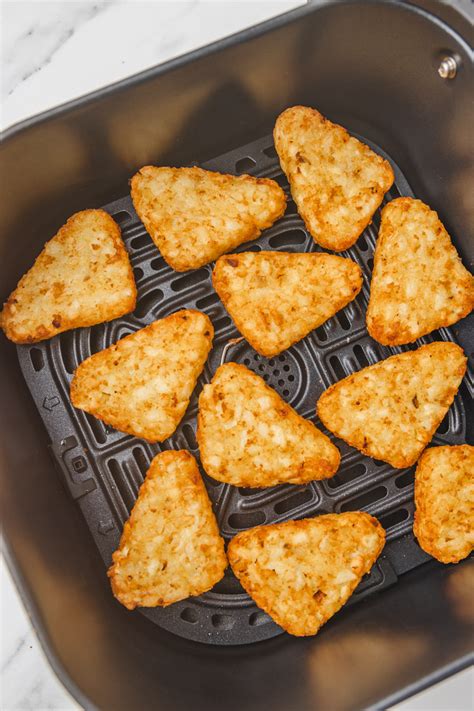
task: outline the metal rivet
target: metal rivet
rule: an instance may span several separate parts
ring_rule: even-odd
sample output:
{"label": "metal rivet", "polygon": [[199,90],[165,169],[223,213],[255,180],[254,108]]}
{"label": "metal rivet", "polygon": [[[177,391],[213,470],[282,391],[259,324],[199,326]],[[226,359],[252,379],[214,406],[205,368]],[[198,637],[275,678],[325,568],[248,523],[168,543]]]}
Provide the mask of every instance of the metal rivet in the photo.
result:
{"label": "metal rivet", "polygon": [[445,56],[442,60],[438,68],[438,73],[441,78],[446,79],[452,79],[456,76],[457,72],[458,66],[456,59],[452,56]]}

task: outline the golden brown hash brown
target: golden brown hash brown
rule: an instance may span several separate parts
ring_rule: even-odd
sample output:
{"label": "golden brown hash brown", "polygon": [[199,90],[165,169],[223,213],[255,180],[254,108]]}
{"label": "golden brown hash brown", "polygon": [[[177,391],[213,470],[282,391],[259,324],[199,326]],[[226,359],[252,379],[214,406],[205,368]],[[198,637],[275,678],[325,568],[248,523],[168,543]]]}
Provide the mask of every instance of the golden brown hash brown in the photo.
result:
{"label": "golden brown hash brown", "polygon": [[214,287],[239,330],[256,351],[268,358],[277,355],[307,335],[355,298],[362,286],[362,275],[359,266],[349,259],[321,253],[248,252],[223,256],[218,259],[213,274]]}
{"label": "golden brown hash brown", "polygon": [[325,248],[340,251],[351,247],[370,222],[374,213],[394,181],[394,175],[390,164],[367,146],[348,134],[344,128],[331,122],[314,109],[302,106],[287,108],[278,118],[274,130],[274,141],[281,165],[289,181],[292,194],[299,212],[314,240]]}
{"label": "golden brown hash brown", "polygon": [[263,229],[270,227],[286,210],[286,197],[279,185],[273,180],[246,175],[236,176],[217,173],[197,168],[178,168],[145,166],[133,177],[131,183],[131,195],[136,211],[166,262],[177,271],[196,269],[214,260],[224,253],[235,248],[244,242],[257,238]]}
{"label": "golden brown hash brown", "polygon": [[81,363],[75,372],[71,385],[71,400],[74,406],[91,414],[119,430],[153,442],[162,441],[172,434],[184,415],[197,380],[203,369],[211,348],[214,331],[210,320],[205,314],[194,310],[182,310],[158,321],[124,338],[108,348],[93,355]]}
{"label": "golden brown hash brown", "polygon": [[355,373],[334,384],[322,394],[317,404],[317,412],[324,425],[337,436],[369,456],[387,462],[397,468],[408,467],[415,463],[435,432],[452,403],[465,373],[467,360],[461,347],[451,342],[435,342],[414,350],[390,357]]}
{"label": "golden brown hash brown", "polygon": [[220,481],[243,487],[265,487],[285,483],[300,484],[313,480],[331,477],[337,470],[340,460],[339,451],[324,434],[281,399],[279,395],[258,376],[244,366],[234,363],[227,363],[218,368],[211,383],[204,386],[199,399],[198,431],[197,436],[202,464],[208,475]]}
{"label": "golden brown hash brown", "polygon": [[208,495],[194,458],[187,451],[167,451],[157,455],[152,461],[129,519],[125,524],[119,547],[113,554],[113,563],[108,572],[115,597],[127,608],[164,606],[208,591],[223,577],[227,562],[224,546]]}
{"label": "golden brown hash brown", "polygon": [[376,519],[364,512],[349,512],[345,513],[324,515],[314,518],[256,527],[238,534],[228,545],[228,557],[233,571],[246,591],[262,609],[266,612],[284,629],[291,634],[299,636],[316,634],[322,625],[344,605],[364,575],[369,572],[384,547],[385,531]]}
{"label": "golden brown hash brown", "polygon": [[17,343],[31,343],[43,340],[70,329],[89,326],[114,319],[132,311],[135,307],[137,294],[132,270],[127,252],[122,241],[120,229],[112,217],[102,210],[89,209],[74,214],[46,245],[28,272],[23,276],[5,304],[0,317],[0,324],[8,338]]}
{"label": "golden brown hash brown", "polygon": [[470,313],[474,307],[474,278],[463,265],[460,258],[436,212],[419,200],[403,197],[390,202],[382,211],[381,225],[375,251],[370,299],[367,312],[367,328],[373,338],[385,345],[398,345],[412,342],[438,328],[450,326]]}
{"label": "golden brown hash brown", "polygon": [[428,553],[443,563],[456,563],[469,555],[474,547],[474,447],[466,444],[455,446],[443,446],[427,449],[419,460],[415,476],[415,510],[414,533],[421,547]]}

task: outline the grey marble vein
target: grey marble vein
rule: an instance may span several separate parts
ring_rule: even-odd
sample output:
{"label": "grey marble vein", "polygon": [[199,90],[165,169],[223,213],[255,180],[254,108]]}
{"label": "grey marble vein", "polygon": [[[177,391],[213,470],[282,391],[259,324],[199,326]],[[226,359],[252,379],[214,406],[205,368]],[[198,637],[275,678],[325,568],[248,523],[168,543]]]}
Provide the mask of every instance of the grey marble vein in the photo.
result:
{"label": "grey marble vein", "polygon": [[[84,24],[114,3],[109,0],[102,0],[92,3],[83,0],[71,2],[58,3],[42,2],[21,2],[21,8],[29,18],[28,28],[16,36],[14,31],[7,37],[2,37],[3,47],[2,97],[10,96],[20,84],[49,64],[60,49],[77,31]],[[3,4],[2,13],[4,24],[9,23],[9,13],[18,12],[19,3],[7,2]]]}
{"label": "grey marble vein", "polygon": [[3,660],[0,669],[0,674],[4,673],[12,663],[16,661],[18,655],[25,646],[27,642],[27,635],[19,637],[18,641],[15,647],[11,653]]}

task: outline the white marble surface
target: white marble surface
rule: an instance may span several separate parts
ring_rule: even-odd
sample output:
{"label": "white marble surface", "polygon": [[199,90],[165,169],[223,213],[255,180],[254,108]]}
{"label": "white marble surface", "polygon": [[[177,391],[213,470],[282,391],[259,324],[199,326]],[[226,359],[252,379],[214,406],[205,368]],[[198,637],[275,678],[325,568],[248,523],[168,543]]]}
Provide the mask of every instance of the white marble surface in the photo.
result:
{"label": "white marble surface", "polygon": [[2,77],[1,97],[2,123],[3,127],[116,81],[171,58],[180,55],[303,4],[304,0],[229,0],[198,1],[174,0],[170,2],[152,0],[104,1],[64,0],[57,2],[38,0],[14,0],[1,3],[2,24],[1,41]]}
{"label": "white marble surface", "polygon": [[[244,28],[302,4],[304,0],[239,0],[232,2],[224,0],[184,2],[130,1],[95,2],[71,0],[59,2],[18,1],[0,3],[1,21],[0,45],[1,75],[1,125],[5,128],[25,118]],[[55,677],[47,662],[4,563],[0,558],[0,598],[1,606],[0,629],[0,711],[41,711],[46,708],[61,711],[79,708]],[[396,707],[398,711],[472,711],[473,672],[465,672]]]}

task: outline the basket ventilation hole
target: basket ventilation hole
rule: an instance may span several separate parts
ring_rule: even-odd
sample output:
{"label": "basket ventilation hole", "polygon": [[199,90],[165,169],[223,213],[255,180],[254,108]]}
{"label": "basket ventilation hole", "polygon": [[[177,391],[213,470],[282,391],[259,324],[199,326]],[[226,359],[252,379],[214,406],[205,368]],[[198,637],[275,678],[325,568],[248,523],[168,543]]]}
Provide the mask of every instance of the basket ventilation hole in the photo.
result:
{"label": "basket ventilation hole", "polygon": [[356,464],[348,469],[340,471],[339,473],[327,480],[327,485],[331,488],[336,488],[346,484],[360,477],[366,473],[366,468],[364,464]]}
{"label": "basket ventilation hole", "polygon": [[213,488],[217,489],[218,487],[222,487],[222,483],[204,474],[203,479],[205,480],[206,486],[210,487],[211,489]]}
{"label": "basket ventilation hole", "polygon": [[104,349],[106,344],[104,342],[104,334],[105,330],[103,324],[100,324],[91,328],[89,334],[89,347],[91,355],[96,353]]}
{"label": "basket ventilation hole", "polygon": [[351,325],[345,313],[344,312],[340,312],[337,316],[337,318],[341,326],[345,331],[350,330],[351,326]]}
{"label": "basket ventilation hole", "polygon": [[288,182],[286,176],[282,173],[273,178],[273,180],[279,184],[283,189],[287,189],[288,187]]}
{"label": "basket ventilation hole", "polygon": [[158,272],[165,268],[167,266],[165,260],[161,257],[156,257],[150,262],[150,266],[152,270]]}
{"label": "basket ventilation hole", "polygon": [[141,319],[145,317],[152,309],[155,304],[159,302],[163,299],[164,295],[163,291],[159,289],[154,289],[143,296],[139,301],[135,310],[134,314],[137,318]]}
{"label": "basket ventilation hole", "polygon": [[135,267],[133,271],[134,273],[135,280],[138,281],[144,276],[144,270],[139,267]]}
{"label": "basket ventilation hole", "polygon": [[322,327],[318,327],[315,332],[319,340],[323,342],[327,340],[328,337],[324,327],[320,326]]}
{"label": "basket ventilation hole", "polygon": [[136,501],[125,473],[117,460],[111,457],[108,462],[108,467],[118,490],[129,513]]}
{"label": "basket ventilation hole", "polygon": [[259,493],[259,490],[253,489],[251,488],[239,487],[239,494],[246,497],[255,495]]}
{"label": "basket ventilation hole", "polygon": [[196,308],[201,310],[205,310],[209,308],[215,307],[216,305],[220,305],[220,300],[217,294],[213,293],[200,299],[196,301]]}
{"label": "basket ventilation hole", "polygon": [[30,358],[34,369],[37,373],[42,370],[44,366],[44,361],[43,354],[41,350],[37,348],[30,348]]}
{"label": "basket ventilation hole", "polygon": [[229,615],[219,614],[214,614],[211,618],[212,625],[217,629],[224,630],[228,630],[232,629],[235,623],[235,619]]}
{"label": "basket ventilation hole", "polygon": [[239,174],[245,173],[247,171],[253,169],[256,165],[256,161],[249,156],[247,156],[237,161],[235,165],[236,172]]}
{"label": "basket ventilation hole", "polygon": [[300,229],[294,229],[282,233],[273,237],[269,241],[269,245],[273,248],[286,247],[292,245],[299,245],[303,244],[306,240],[306,235],[304,231]]}
{"label": "basket ventilation hole", "polygon": [[220,330],[225,328],[231,324],[231,320],[229,316],[225,316],[215,321],[214,322],[214,329],[217,334]]}
{"label": "basket ventilation hole", "polygon": [[131,240],[130,245],[134,250],[138,250],[150,245],[151,242],[149,236],[145,233],[135,237]]}
{"label": "basket ventilation hole", "polygon": [[183,434],[185,439],[188,446],[191,450],[197,450],[197,443],[194,431],[192,427],[188,422],[183,425]]}
{"label": "basket ventilation hole", "polygon": [[97,443],[104,444],[107,440],[107,432],[103,423],[92,416],[86,414],[86,418],[88,422]]}
{"label": "basket ventilation hole", "polygon": [[261,611],[257,611],[252,613],[249,617],[249,626],[258,626],[269,623],[272,619],[265,613]]}
{"label": "basket ventilation hole", "polygon": [[174,292],[178,292],[188,288],[196,285],[208,279],[209,275],[208,271],[205,269],[200,269],[175,280],[171,284],[171,288]]}
{"label": "basket ventilation hole", "polygon": [[367,265],[371,271],[373,270],[374,262],[373,257],[372,257],[367,260]]}
{"label": "basket ventilation hole", "polygon": [[379,516],[379,520],[382,526],[386,529],[392,527],[401,522],[406,520],[409,516],[409,512],[405,509],[401,509],[390,513],[383,516]]}
{"label": "basket ventilation hole", "polygon": [[129,213],[127,211],[123,210],[112,215],[112,216],[116,223],[122,226],[123,225],[130,221],[131,217]]}
{"label": "basket ventilation hole", "polygon": [[280,515],[297,508],[303,505],[308,502],[312,499],[312,493],[310,489],[305,489],[275,504],[274,509],[275,513]]}
{"label": "basket ventilation hole", "polygon": [[362,235],[359,237],[358,244],[359,248],[364,252],[368,250],[368,245],[364,235]]}
{"label": "basket ventilation hole", "polygon": [[397,488],[401,489],[406,487],[414,483],[414,471],[410,470],[395,479],[395,484]]}
{"label": "basket ventilation hole", "polygon": [[359,364],[362,368],[369,366],[369,362],[362,347],[358,344],[357,344],[353,347],[353,351],[356,358]]}
{"label": "basket ventilation hole", "polygon": [[437,433],[441,434],[445,434],[449,431],[450,427],[450,412],[448,412],[442,421],[439,427],[438,428]]}
{"label": "basket ventilation hole", "polygon": [[188,623],[195,624],[198,620],[198,615],[197,613],[194,609],[187,607],[181,611],[180,615],[181,619]]}
{"label": "basket ventilation hole", "polygon": [[77,365],[74,355],[74,349],[75,331],[66,331],[60,335],[60,339],[59,343],[62,361],[65,369],[68,374],[73,374]]}
{"label": "basket ventilation hole", "polygon": [[268,157],[271,158],[275,158],[277,155],[276,149],[275,149],[274,145],[271,145],[266,148],[263,149],[263,153]]}
{"label": "basket ventilation hole", "polygon": [[330,363],[335,374],[337,378],[337,379],[341,379],[345,377],[345,372],[338,357],[336,356],[331,356],[330,361]]}
{"label": "basket ventilation hole", "polygon": [[236,530],[253,527],[265,523],[265,514],[261,511],[253,511],[255,512],[243,513],[234,513],[229,516],[228,522],[231,527]]}
{"label": "basket ventilation hole", "polygon": [[341,511],[357,510],[365,507],[383,498],[387,495],[387,489],[381,486],[368,492],[341,505]]}
{"label": "basket ventilation hole", "polygon": [[143,451],[140,447],[135,447],[132,451],[133,456],[143,477],[144,477],[149,466],[149,463]]}

